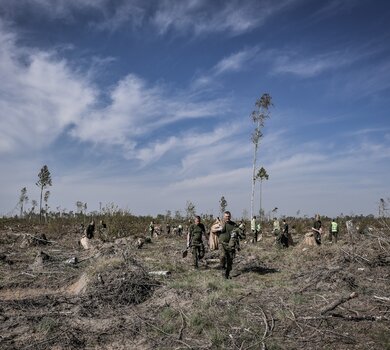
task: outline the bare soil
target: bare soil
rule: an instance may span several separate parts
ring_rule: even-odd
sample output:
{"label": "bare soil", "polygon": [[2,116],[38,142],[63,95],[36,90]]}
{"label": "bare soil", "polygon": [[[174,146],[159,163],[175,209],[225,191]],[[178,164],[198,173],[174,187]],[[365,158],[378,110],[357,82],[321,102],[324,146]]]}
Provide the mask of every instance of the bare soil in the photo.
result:
{"label": "bare soil", "polygon": [[[197,271],[192,266],[190,253],[184,260],[181,251],[185,246],[185,237],[162,235],[140,249],[136,249],[134,234],[112,242],[102,242],[98,236],[92,240],[93,248],[85,251],[78,243],[80,236],[73,226],[65,227],[61,234],[48,234],[43,226],[15,225],[9,224],[0,229],[0,349],[296,349],[390,349],[390,231],[387,226],[379,224],[369,232],[350,236],[344,231],[336,245],[325,241],[319,247],[303,245],[304,235],[293,234],[295,245],[286,249],[278,248],[272,235],[265,232],[261,241],[255,244],[245,240],[235,258],[232,279],[226,280],[218,268],[219,251],[208,251]],[[30,240],[44,232],[50,244]],[[169,271],[168,276],[151,275],[150,271]]]}

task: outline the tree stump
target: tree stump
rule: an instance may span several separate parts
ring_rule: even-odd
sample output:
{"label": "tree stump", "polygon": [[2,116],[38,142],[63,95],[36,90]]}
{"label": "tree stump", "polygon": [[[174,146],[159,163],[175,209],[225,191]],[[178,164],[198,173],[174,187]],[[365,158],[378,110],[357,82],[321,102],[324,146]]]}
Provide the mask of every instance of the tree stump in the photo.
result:
{"label": "tree stump", "polygon": [[137,249],[141,249],[145,242],[146,241],[142,238],[138,238],[135,242],[135,245]]}

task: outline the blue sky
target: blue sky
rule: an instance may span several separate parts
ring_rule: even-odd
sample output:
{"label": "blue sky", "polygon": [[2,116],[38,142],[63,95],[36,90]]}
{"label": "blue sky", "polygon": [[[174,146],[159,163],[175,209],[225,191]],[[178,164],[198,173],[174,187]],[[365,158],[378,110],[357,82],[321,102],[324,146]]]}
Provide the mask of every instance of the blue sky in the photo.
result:
{"label": "blue sky", "polygon": [[[299,215],[377,214],[379,198],[389,198],[390,148],[390,5],[389,1],[347,0],[214,1],[198,0],[181,1],[101,0],[0,0],[0,158],[1,164],[0,214],[14,214],[20,191],[25,186],[30,199],[40,199],[36,183],[41,166],[47,163],[53,179],[49,204],[52,209],[76,210],[75,201],[86,202],[91,211],[111,202],[136,214],[155,214],[184,209],[187,201],[193,202],[199,213],[218,214],[220,197],[224,195],[235,218],[240,217],[245,209],[250,211],[251,174],[253,147],[250,138],[254,126],[250,118],[256,99],[266,92],[272,96],[274,104],[264,129],[259,152],[259,165],[266,168],[270,179],[263,184],[263,204],[266,212],[277,206],[279,215]],[[258,190],[255,201],[258,211]]]}

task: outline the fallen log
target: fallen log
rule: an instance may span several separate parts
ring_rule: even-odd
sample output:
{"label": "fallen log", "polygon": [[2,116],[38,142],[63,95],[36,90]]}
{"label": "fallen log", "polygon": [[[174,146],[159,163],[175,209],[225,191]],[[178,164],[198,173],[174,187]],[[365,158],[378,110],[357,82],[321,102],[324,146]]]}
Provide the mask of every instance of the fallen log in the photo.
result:
{"label": "fallen log", "polygon": [[151,271],[147,274],[151,275],[166,276],[170,275],[171,273],[170,271],[166,271],[162,270],[164,271]]}
{"label": "fallen log", "polygon": [[323,315],[328,312],[333,310],[338,306],[358,296],[358,295],[355,291],[348,296],[344,296],[333,302],[327,306],[321,309],[320,313]]}

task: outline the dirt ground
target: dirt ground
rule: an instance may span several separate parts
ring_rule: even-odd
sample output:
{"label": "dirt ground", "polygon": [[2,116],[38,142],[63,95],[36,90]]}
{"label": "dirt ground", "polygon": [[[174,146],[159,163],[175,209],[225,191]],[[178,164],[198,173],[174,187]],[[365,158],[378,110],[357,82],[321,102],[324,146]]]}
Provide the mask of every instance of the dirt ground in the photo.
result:
{"label": "dirt ground", "polygon": [[[344,232],[336,245],[324,240],[321,246],[303,246],[303,235],[293,235],[294,246],[284,249],[278,248],[272,235],[266,232],[257,245],[244,240],[235,258],[232,279],[224,279],[218,267],[219,251],[207,251],[198,271],[191,266],[191,253],[182,259],[182,250],[185,246],[185,237],[161,235],[137,250],[134,235],[104,243],[97,237],[92,240],[93,248],[86,250],[78,244],[79,234],[73,226],[65,228],[66,235],[46,235],[49,244],[39,239],[44,230],[41,226],[8,225],[0,229],[0,349],[271,349],[390,349],[390,231],[387,225],[379,225],[364,233],[351,236]],[[170,271],[165,275],[152,274],[156,271]]]}

